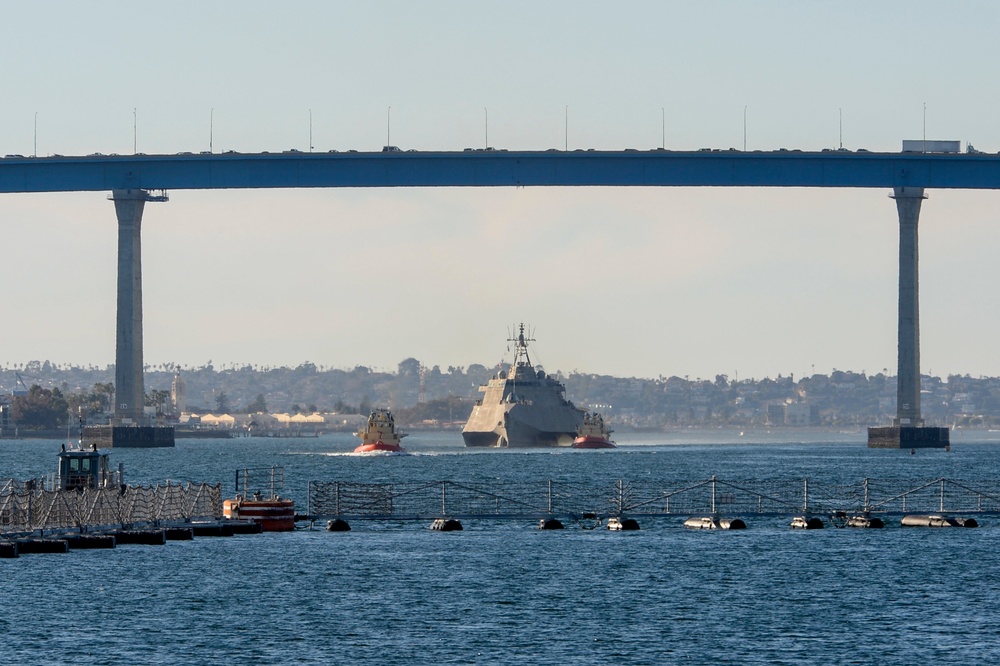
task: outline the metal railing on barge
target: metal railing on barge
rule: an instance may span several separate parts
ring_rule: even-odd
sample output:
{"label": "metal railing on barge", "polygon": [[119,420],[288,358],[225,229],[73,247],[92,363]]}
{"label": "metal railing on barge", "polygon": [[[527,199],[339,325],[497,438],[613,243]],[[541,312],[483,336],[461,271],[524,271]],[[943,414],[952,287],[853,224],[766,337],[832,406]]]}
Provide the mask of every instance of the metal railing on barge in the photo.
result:
{"label": "metal railing on barge", "polygon": [[864,513],[895,515],[918,512],[933,513],[1000,514],[1000,480],[979,480],[969,481],[940,478],[925,480],[865,479],[853,484],[833,484],[805,479],[740,481],[713,478],[691,481],[654,481],[572,482],[547,480],[536,482],[470,482],[446,481],[387,483],[324,482],[309,481],[307,516],[313,519],[332,518],[404,520],[446,516],[470,518],[535,518],[547,516],[685,516],[703,514],[778,516],[805,514]]}

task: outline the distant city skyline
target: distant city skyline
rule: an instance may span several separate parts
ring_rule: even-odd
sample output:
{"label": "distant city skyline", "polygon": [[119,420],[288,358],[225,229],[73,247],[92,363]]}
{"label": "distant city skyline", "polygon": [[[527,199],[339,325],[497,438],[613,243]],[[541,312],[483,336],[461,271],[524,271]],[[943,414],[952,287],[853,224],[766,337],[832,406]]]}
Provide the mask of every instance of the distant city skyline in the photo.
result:
{"label": "distant city skyline", "polygon": [[[8,62],[0,108],[0,155],[287,150],[379,150],[387,140],[403,148],[458,150],[489,144],[507,149],[736,148],[821,150],[844,147],[897,152],[903,139],[926,137],[961,140],[989,153],[1000,150],[999,93],[989,85],[999,49],[991,32],[1000,14],[994,3],[890,2],[851,8],[767,1],[755,3],[633,3],[625,10],[596,3],[435,3],[418,7],[402,2],[299,3],[294,11],[258,2],[174,3],[169,13],[150,3],[106,3],[101,11],[67,2],[10,7],[8,24],[45,28],[19,30],[0,46]],[[534,357],[548,369],[629,376],[759,377],[843,370],[895,373],[897,221],[889,191],[776,189],[496,188],[171,192],[171,202],[147,205],[143,226],[144,362],[330,366],[391,369],[408,356],[431,366],[493,365],[503,356],[508,328],[523,320],[535,330]],[[6,285],[0,364],[38,360],[103,366],[114,362],[116,228],[112,204],[100,193],[0,196],[0,258]],[[922,372],[1000,376],[1000,358],[991,351],[1000,316],[990,297],[1000,278],[997,192],[928,191],[921,219]],[[136,27],[135,15],[156,15],[157,31]]]}

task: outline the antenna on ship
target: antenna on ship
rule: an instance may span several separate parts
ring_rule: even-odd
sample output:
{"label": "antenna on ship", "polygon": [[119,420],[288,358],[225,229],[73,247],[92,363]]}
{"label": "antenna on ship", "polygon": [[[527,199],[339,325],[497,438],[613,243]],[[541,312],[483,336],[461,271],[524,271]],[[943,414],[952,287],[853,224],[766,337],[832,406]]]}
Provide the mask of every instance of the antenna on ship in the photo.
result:
{"label": "antenna on ship", "polygon": [[535,341],[530,330],[525,338],[525,326],[523,322],[519,326],[518,336],[509,338],[508,342],[515,342],[515,351],[514,366],[518,365],[518,361],[523,354],[526,365],[532,365],[527,351],[528,343]]}

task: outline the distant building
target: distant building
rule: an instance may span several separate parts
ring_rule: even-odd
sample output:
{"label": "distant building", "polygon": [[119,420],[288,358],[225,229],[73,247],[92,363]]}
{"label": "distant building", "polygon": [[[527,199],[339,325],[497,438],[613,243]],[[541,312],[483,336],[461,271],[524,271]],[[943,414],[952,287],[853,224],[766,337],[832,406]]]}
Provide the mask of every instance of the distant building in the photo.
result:
{"label": "distant building", "polygon": [[233,429],[237,424],[237,418],[232,415],[226,414],[217,415],[209,413],[209,414],[200,415],[200,423],[204,426],[215,428]]}
{"label": "distant building", "polygon": [[812,416],[814,411],[808,403],[802,402],[796,402],[787,405],[785,411],[785,423],[790,426],[803,427],[808,426],[813,424]]}
{"label": "distant building", "polygon": [[309,426],[315,428],[326,424],[326,420],[320,413],[314,413],[309,415],[298,413],[299,414],[280,413],[271,415],[275,420],[277,425],[285,428]]}
{"label": "distant building", "polygon": [[784,425],[785,421],[786,409],[784,404],[769,404],[767,408],[767,421],[769,425]]}
{"label": "distant building", "polygon": [[174,414],[181,414],[187,410],[186,393],[186,386],[178,371],[174,376],[171,389],[171,398]]}

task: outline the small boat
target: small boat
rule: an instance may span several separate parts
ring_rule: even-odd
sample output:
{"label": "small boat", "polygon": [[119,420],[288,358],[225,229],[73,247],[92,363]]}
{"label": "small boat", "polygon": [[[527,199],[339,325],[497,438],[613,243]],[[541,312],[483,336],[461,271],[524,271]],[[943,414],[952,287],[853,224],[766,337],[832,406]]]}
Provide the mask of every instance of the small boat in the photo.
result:
{"label": "small boat", "polygon": [[407,434],[397,432],[395,428],[394,419],[389,409],[377,409],[371,412],[365,428],[355,434],[363,441],[360,445],[355,448],[354,453],[370,453],[407,454],[408,452],[400,446],[400,442]]}
{"label": "small boat", "polygon": [[124,489],[123,467],[120,462],[117,471],[112,469],[109,462],[109,454],[97,449],[95,445],[88,449],[69,443],[63,445],[59,455],[59,472],[51,486],[55,489],[67,491],[72,490],[80,491],[113,488]]}
{"label": "small boat", "polygon": [[580,449],[603,449],[616,448],[616,444],[608,438],[612,431],[606,427],[602,416],[598,412],[588,413],[583,415],[583,422],[573,443],[571,448]]}

